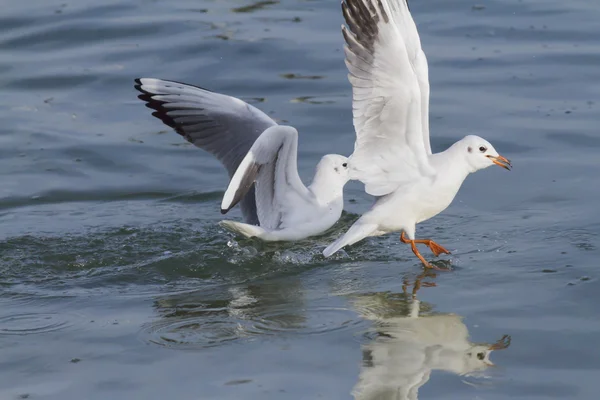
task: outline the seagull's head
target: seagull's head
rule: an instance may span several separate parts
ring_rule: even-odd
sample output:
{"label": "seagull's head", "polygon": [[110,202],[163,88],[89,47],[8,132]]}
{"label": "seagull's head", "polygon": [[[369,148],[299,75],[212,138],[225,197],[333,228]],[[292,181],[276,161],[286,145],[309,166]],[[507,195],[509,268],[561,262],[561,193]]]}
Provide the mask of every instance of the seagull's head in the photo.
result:
{"label": "seagull's head", "polygon": [[430,354],[428,354],[429,362],[429,366],[433,369],[439,369],[453,372],[460,375],[472,375],[485,370],[490,367],[494,367],[494,363],[490,360],[491,351],[488,346],[482,345],[476,345],[470,344],[468,348],[458,349],[449,344],[447,347],[443,345],[439,348],[433,347],[429,350]]}
{"label": "seagull's head", "polygon": [[500,155],[490,143],[482,138],[474,135],[470,135],[461,140],[461,147],[464,152],[467,161],[473,172],[493,165],[497,165],[508,170],[512,168],[511,162],[506,158]]}
{"label": "seagull's head", "polygon": [[469,375],[475,372],[479,372],[495,365],[490,359],[490,355],[492,351],[488,346],[480,345],[475,345],[470,348],[464,353],[461,367],[462,371],[455,371],[463,375]]}
{"label": "seagull's head", "polygon": [[340,155],[334,154],[330,154],[323,156],[317,168],[321,171],[326,171],[327,175],[333,177],[335,181],[340,183],[343,185],[348,182],[349,178],[348,158]]}
{"label": "seagull's head", "polygon": [[466,351],[464,360],[465,372],[480,371],[488,367],[495,367],[494,363],[490,361],[490,355],[493,351],[497,351],[506,349],[510,346],[511,338],[509,335],[504,335],[499,340],[492,344],[474,344]]}

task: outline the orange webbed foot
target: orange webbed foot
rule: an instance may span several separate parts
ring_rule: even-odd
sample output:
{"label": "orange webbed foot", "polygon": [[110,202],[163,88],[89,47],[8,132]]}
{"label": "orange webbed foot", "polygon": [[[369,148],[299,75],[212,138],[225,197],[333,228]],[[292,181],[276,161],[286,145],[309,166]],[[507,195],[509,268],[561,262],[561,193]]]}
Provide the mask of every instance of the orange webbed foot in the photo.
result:
{"label": "orange webbed foot", "polygon": [[431,240],[429,240],[428,246],[433,253],[436,257],[443,253],[446,254],[451,254],[451,252],[446,249],[442,246]]}
{"label": "orange webbed foot", "polygon": [[406,238],[403,231],[400,236],[400,241],[404,243],[410,244],[413,252],[419,259],[426,268],[441,271],[445,271],[445,269],[440,268],[427,262],[417,249],[416,244],[418,243],[427,245],[436,257],[443,253],[447,254],[451,254],[449,251],[440,245],[429,239],[423,240],[411,240]]}

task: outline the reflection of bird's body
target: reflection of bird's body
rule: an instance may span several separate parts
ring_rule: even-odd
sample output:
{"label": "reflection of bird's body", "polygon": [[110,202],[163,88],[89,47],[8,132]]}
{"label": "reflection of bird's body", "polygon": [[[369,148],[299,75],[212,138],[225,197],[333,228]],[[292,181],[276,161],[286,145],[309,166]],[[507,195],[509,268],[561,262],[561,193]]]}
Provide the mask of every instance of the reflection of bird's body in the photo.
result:
{"label": "reflection of bird's body", "polygon": [[345,0],[341,7],[348,27],[342,27],[345,42],[346,63],[353,92],[353,120],[356,133],[355,149],[348,162],[351,179],[363,181],[367,193],[377,197],[375,204],[341,237],[324,250],[324,255],[329,256],[345,246],[353,244],[367,237],[402,231],[401,241],[411,244],[412,250],[426,267],[432,267],[419,253],[415,244],[420,243],[428,245],[435,255],[449,252],[431,240],[415,240],[416,224],[435,216],[449,206],[466,177],[471,173],[495,164],[510,169],[510,162],[498,154],[491,144],[478,136],[468,135],[443,152],[433,154],[430,146],[429,129],[429,83],[427,59],[422,49],[418,33],[406,0]]}
{"label": "reflection of bird's body", "polygon": [[460,316],[453,314],[440,314],[421,317],[419,313],[420,303],[417,299],[410,304],[411,310],[409,316],[396,316],[387,318],[371,311],[378,309],[375,296],[367,296],[358,299],[355,303],[356,308],[367,318],[376,321],[378,336],[373,342],[364,346],[363,351],[364,364],[358,382],[354,388],[353,393],[356,399],[365,400],[417,400],[419,388],[428,382],[432,370],[442,370],[462,375],[481,370],[493,365],[489,359],[491,351],[506,347],[506,342],[491,344],[475,344],[469,341],[469,333]]}
{"label": "reflection of bird's body", "polygon": [[325,155],[318,164],[312,184],[308,188],[302,183],[297,170],[297,150],[298,134],[295,128],[279,125],[263,112],[239,99],[181,83],[149,78],[136,79],[136,89],[143,93],[138,97],[147,102],[147,106],[155,110],[154,115],[195,145],[209,152],[219,159],[228,171],[231,180],[222,202],[221,208],[223,215],[239,202],[245,222],[222,221],[222,225],[233,231],[248,237],[258,237],[266,241],[297,240],[319,234],[330,228],[340,218],[343,208],[343,187],[348,180],[347,159],[340,155]]}

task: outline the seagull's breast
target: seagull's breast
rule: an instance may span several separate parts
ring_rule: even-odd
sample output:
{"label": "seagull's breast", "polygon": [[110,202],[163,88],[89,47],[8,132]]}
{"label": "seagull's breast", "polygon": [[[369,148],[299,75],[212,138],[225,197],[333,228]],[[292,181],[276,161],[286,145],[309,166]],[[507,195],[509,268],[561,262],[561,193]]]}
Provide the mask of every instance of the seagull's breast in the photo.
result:
{"label": "seagull's breast", "polygon": [[281,228],[291,228],[307,230],[311,235],[320,233],[328,229],[336,223],[339,219],[343,210],[343,199],[333,199],[329,202],[321,204],[316,201],[311,203],[299,201],[289,204],[283,214]]}
{"label": "seagull's breast", "polygon": [[436,162],[432,162],[432,166],[436,169],[436,176],[432,179],[424,177],[401,186],[392,193],[378,198],[375,204],[369,213],[364,215],[365,219],[377,223],[382,232],[393,232],[408,228],[433,217],[443,211],[451,204],[468,173],[466,169],[456,168],[456,164],[447,169],[446,163],[439,163],[440,159],[445,162],[444,157],[440,157],[436,154],[431,158]]}
{"label": "seagull's breast", "polygon": [[[468,174],[467,170],[460,165],[434,162],[433,165],[437,172],[434,180],[424,180],[418,189],[418,205],[419,209],[415,211],[418,216],[417,223],[430,219],[446,209],[451,204]],[[433,158],[436,161],[441,161],[435,159],[435,154]]]}
{"label": "seagull's breast", "polygon": [[418,217],[416,222],[419,223],[435,216],[446,209],[452,202],[458,190],[453,188],[443,187],[438,187],[434,184],[423,190],[419,197],[418,208],[415,213]]}
{"label": "seagull's breast", "polygon": [[393,231],[403,228],[405,223],[419,223],[433,217],[441,212],[449,206],[455,196],[458,189],[453,187],[441,186],[429,180],[421,180],[423,181],[402,187],[393,193],[382,198],[378,202],[380,214],[387,216],[380,225],[390,231]]}

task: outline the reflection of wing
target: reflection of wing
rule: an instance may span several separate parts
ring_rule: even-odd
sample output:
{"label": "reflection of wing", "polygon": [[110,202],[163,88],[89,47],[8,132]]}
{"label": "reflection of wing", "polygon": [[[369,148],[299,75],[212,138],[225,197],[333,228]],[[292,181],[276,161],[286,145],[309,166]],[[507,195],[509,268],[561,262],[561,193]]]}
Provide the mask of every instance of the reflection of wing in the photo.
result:
{"label": "reflection of wing", "polygon": [[349,71],[349,79],[353,87],[353,106],[354,124],[357,136],[354,152],[350,160],[351,177],[365,182],[365,190],[371,195],[384,195],[396,190],[399,185],[436,173],[427,160],[431,153],[427,120],[429,91],[427,63],[415,25],[405,0],[347,0],[342,4],[344,17],[349,29],[342,27],[345,42],[346,64]]}
{"label": "reflection of wing", "polygon": [[256,182],[256,200],[257,212],[261,228],[274,230],[280,227],[282,216],[286,209],[295,205],[298,199],[310,201],[311,196],[309,191],[302,182],[297,172],[297,145],[298,135],[295,128],[280,125],[266,129],[255,142],[235,173],[223,198],[221,207],[224,213],[235,205],[246,193],[253,183]]}
{"label": "reflection of wing", "polygon": [[[143,93],[137,97],[147,103],[146,106],[155,110],[153,115],[175,130],[190,142],[214,155],[227,168],[230,178],[234,174],[238,166],[260,134],[267,128],[276,124],[273,120],[261,111],[239,99],[181,83],[150,78],[136,79],[135,89]],[[247,222],[257,223],[255,202],[252,188],[241,204],[242,211]]]}

